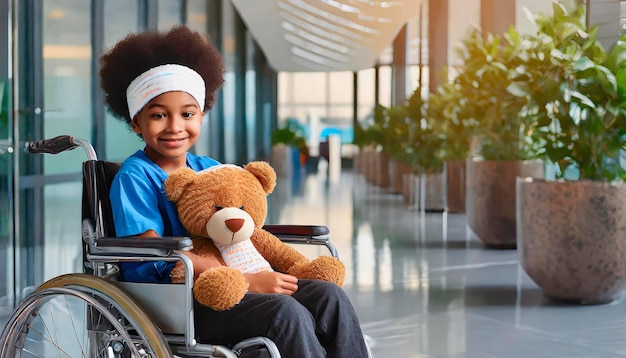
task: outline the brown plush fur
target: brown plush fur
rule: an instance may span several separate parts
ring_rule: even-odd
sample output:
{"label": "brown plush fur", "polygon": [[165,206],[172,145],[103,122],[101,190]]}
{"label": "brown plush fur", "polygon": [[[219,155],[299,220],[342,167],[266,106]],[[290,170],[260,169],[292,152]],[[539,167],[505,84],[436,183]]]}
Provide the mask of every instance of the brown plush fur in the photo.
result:
{"label": "brown plush fur", "polygon": [[[176,202],[181,223],[192,235],[194,247],[193,252],[206,257],[214,257],[224,264],[222,257],[207,234],[206,224],[218,208],[241,208],[252,217],[255,226],[251,239],[256,249],[270,264],[274,270],[292,275],[301,279],[317,279],[329,281],[342,287],[345,276],[345,266],[334,257],[322,256],[311,261],[292,247],[282,242],[275,236],[262,228],[267,214],[267,196],[273,189],[276,183],[276,174],[269,164],[262,162],[252,162],[244,166],[245,171],[240,168],[226,167],[211,171],[196,173],[187,168],[182,168],[170,174],[164,185],[164,189],[169,199]],[[226,310],[238,303],[246,292],[248,286],[241,272],[224,266],[207,270],[195,281],[194,294],[198,302],[217,310]],[[172,281],[181,283],[184,279],[184,270],[177,266],[172,272]]]}

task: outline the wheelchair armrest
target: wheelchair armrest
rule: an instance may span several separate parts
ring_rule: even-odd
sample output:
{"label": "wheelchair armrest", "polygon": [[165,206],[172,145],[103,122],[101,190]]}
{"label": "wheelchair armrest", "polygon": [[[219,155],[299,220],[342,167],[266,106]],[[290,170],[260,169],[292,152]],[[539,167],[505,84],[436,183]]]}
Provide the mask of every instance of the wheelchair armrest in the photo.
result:
{"label": "wheelchair armrest", "polygon": [[153,237],[149,238],[141,237],[125,237],[121,238],[113,237],[108,237],[104,238],[101,238],[96,241],[96,247],[101,248],[109,248],[113,247],[128,248],[152,249],[163,250],[190,250],[192,247],[192,240],[188,237]]}
{"label": "wheelchair armrest", "polygon": [[338,257],[338,253],[334,245],[330,242],[329,235],[329,231],[328,227],[324,226],[298,225],[264,225],[263,228],[264,229],[278,237],[282,241],[286,243],[295,244],[322,245],[328,249],[333,257]]}
{"label": "wheelchair armrest", "polygon": [[300,225],[264,225],[263,229],[277,236],[284,235],[289,236],[316,237],[321,237],[326,236],[330,233],[328,227],[324,226]]}

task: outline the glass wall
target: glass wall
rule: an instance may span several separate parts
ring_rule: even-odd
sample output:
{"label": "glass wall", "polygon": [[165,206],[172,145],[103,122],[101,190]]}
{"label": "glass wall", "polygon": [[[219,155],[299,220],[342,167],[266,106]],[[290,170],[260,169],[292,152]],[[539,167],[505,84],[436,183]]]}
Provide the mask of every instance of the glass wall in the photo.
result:
{"label": "glass wall", "polygon": [[[91,40],[90,3],[80,0],[48,0],[43,3],[42,26],[43,53],[43,136],[34,140],[68,134],[80,138],[90,138],[92,130],[90,89],[92,84],[91,69]],[[80,219],[81,208],[80,195],[81,183],[77,174],[74,181],[55,185],[45,185],[43,192],[43,261],[41,279],[44,280],[60,274],[83,270],[80,261]],[[86,158],[84,152],[78,150],[56,155],[43,155],[44,175],[60,175],[80,172],[82,162]]]}
{"label": "glass wall", "polygon": [[158,0],[158,28],[162,30],[166,30],[176,25],[183,23],[183,0]]}
{"label": "glass wall", "polygon": [[[108,0],[104,2],[104,17],[103,42],[104,52],[108,51],[114,46],[116,42],[124,38],[127,34],[139,31],[139,20],[138,3],[126,0]],[[105,155],[106,160],[116,162],[120,162],[137,150],[143,148],[143,142],[128,126],[125,122],[117,120],[107,110],[104,115],[106,153],[99,153],[99,155]]]}
{"label": "glass wall", "polygon": [[[91,44],[90,3],[82,0],[48,0],[43,2],[43,27],[42,31],[43,45],[43,136],[48,137],[66,134],[81,138],[90,138],[92,130],[91,111]],[[77,151],[73,151],[60,156],[48,155],[43,157],[45,174],[75,173],[80,171],[80,164],[84,159],[84,154]]]}
{"label": "glass wall", "polygon": [[257,138],[256,133],[258,132],[257,125],[257,110],[256,106],[257,102],[256,85],[257,80],[255,62],[256,48],[254,40],[250,33],[246,30],[245,41],[246,54],[245,59],[245,73],[244,77],[245,89],[244,98],[245,120],[247,151],[243,154],[245,163],[255,159],[257,147]]}
{"label": "glass wall", "polygon": [[[12,189],[13,185],[12,176],[13,159],[12,124],[9,120],[12,108],[10,91],[12,83],[9,79],[9,72],[11,61],[11,51],[8,51],[12,43],[10,30],[11,24],[7,21],[0,24],[0,47],[8,50],[0,53],[0,328],[12,309],[14,304],[13,277],[13,229],[12,216],[13,206]],[[0,19],[7,18],[9,11],[8,3],[0,1]]]}
{"label": "glass wall", "polygon": [[358,110],[357,117],[359,122],[364,121],[367,117],[371,115],[376,103],[375,93],[376,73],[376,69],[369,69],[358,71],[358,94],[357,98]]}

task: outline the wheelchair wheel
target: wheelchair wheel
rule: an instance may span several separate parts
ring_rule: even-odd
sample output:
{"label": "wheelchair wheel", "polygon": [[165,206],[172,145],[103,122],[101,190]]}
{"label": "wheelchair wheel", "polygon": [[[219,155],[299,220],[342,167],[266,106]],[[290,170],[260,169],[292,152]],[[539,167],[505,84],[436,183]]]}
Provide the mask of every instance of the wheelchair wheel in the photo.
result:
{"label": "wheelchair wheel", "polygon": [[109,358],[142,357],[168,357],[172,356],[167,343],[161,332],[129,296],[109,281],[93,276],[81,274],[69,274],[54,278],[43,284],[20,304],[10,317],[0,337],[0,358],[27,357],[105,357]]}

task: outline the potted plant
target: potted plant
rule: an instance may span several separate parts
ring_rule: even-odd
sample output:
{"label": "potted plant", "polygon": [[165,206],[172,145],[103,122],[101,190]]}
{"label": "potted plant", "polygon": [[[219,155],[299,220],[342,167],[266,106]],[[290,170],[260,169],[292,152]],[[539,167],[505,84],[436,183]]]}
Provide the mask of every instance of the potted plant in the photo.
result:
{"label": "potted plant", "polygon": [[[390,156],[394,143],[397,139],[395,137],[395,129],[390,121],[389,113],[389,109],[381,104],[377,104],[373,110],[372,123],[366,129],[368,138],[373,142],[372,147],[373,149],[369,161],[371,165],[366,177],[372,183],[382,188],[388,188],[390,184],[389,170]],[[393,108],[392,112],[397,109]]]}
{"label": "potted plant", "polygon": [[534,159],[537,153],[529,136],[529,126],[524,116],[520,115],[528,99],[513,94],[509,89],[510,84],[525,63],[529,50],[520,39],[520,35],[512,27],[506,34],[483,34],[478,30],[472,31],[459,49],[464,64],[457,68],[458,74],[454,82],[455,87],[462,94],[463,99],[457,103],[459,116],[466,119],[467,125],[472,134],[471,158],[467,160],[466,199],[468,226],[477,237],[487,246],[503,248],[514,248],[516,244],[515,187],[515,177],[521,176],[543,177],[543,163]]}
{"label": "potted plant", "polygon": [[443,142],[440,154],[444,163],[443,178],[444,205],[447,212],[452,213],[465,213],[466,185],[466,161],[470,154],[471,126],[467,118],[463,118],[457,104],[465,99],[455,83],[448,82],[438,86],[437,90],[429,94],[427,110],[427,117],[432,120],[436,131],[440,134]]}
{"label": "potted plant", "polygon": [[367,158],[368,152],[374,142],[371,137],[370,132],[365,128],[363,124],[357,122],[354,126],[354,134],[353,143],[358,149],[354,157],[354,167],[355,171],[364,174],[367,172],[367,165],[368,161]]}
{"label": "potted plant", "polygon": [[403,187],[403,180],[404,176],[411,173],[412,169],[410,166],[410,157],[408,149],[410,145],[410,132],[411,122],[407,115],[407,106],[403,105],[396,105],[388,107],[385,111],[387,125],[385,127],[385,143],[383,150],[389,154],[389,175],[390,187],[393,193],[399,194],[404,192]]}
{"label": "potted plant", "polygon": [[270,162],[279,176],[287,176],[302,168],[309,155],[309,151],[302,127],[296,123],[288,121],[286,125],[273,131],[271,136],[272,152]]}
{"label": "potted plant", "polygon": [[409,123],[407,141],[405,150],[405,162],[411,167],[414,174],[414,183],[413,194],[416,199],[415,203],[419,209],[430,211],[444,211],[444,205],[443,162],[441,154],[443,146],[443,138],[437,128],[435,118],[428,116],[428,103],[423,100],[419,86],[408,99],[405,105],[407,118]]}
{"label": "potted plant", "polygon": [[526,74],[533,81],[521,80],[514,91],[530,99],[526,116],[537,125],[532,134],[540,144],[543,156],[557,167],[555,181],[519,178],[517,184],[518,245],[521,264],[526,272],[549,297],[585,303],[598,303],[611,302],[626,289],[626,185],[623,181],[626,177],[621,156],[626,145],[626,38],[622,38],[606,53],[596,38],[596,29],[587,30],[584,24],[584,7],[575,1],[554,4],[554,16],[541,15],[537,19],[539,31],[530,44],[536,48],[537,54]]}

